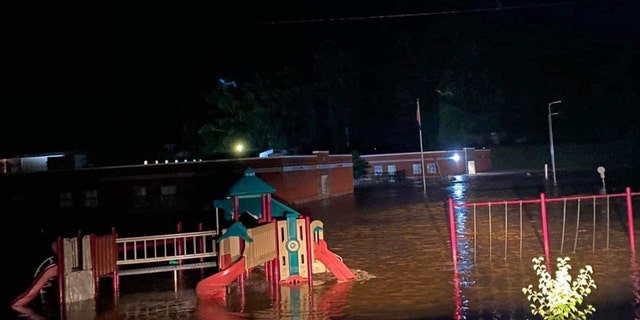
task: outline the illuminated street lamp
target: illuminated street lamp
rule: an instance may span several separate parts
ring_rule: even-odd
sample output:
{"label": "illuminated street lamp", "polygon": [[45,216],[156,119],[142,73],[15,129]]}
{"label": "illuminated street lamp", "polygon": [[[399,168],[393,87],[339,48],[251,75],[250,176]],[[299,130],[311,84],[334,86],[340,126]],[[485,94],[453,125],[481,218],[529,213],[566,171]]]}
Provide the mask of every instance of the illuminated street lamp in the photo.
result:
{"label": "illuminated street lamp", "polygon": [[552,116],[558,114],[557,112],[552,114],[551,110],[551,106],[554,104],[558,104],[562,102],[561,100],[557,100],[559,101],[554,101],[549,103],[548,106],[548,125],[549,129],[550,145],[550,152],[552,164],[552,168],[554,185],[556,185],[557,182],[556,177],[555,160],[554,147],[553,132],[552,127]]}
{"label": "illuminated street lamp", "polygon": [[237,143],[234,148],[235,151],[238,156],[241,155],[244,149],[244,145],[241,143]]}

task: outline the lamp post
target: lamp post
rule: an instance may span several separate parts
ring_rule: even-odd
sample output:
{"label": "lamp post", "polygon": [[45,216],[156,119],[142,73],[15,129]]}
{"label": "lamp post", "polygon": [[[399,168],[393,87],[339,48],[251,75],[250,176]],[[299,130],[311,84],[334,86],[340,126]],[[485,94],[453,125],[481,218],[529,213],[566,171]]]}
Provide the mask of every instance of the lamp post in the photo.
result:
{"label": "lamp post", "polygon": [[551,110],[551,106],[555,104],[559,104],[563,101],[559,100],[558,101],[554,101],[549,103],[548,106],[548,125],[549,129],[550,147],[550,152],[552,164],[553,180],[555,186],[557,182],[556,177],[555,161],[554,146],[553,134],[552,125],[552,116],[558,114],[557,112],[552,114]]}

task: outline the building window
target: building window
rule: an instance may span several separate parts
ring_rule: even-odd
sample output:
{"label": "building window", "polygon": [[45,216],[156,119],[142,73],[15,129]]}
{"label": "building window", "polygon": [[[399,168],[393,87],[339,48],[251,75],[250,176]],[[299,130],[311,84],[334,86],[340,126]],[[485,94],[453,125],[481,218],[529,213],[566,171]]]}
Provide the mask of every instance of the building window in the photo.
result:
{"label": "building window", "polygon": [[395,175],[396,173],[396,166],[394,165],[388,165],[387,167],[388,171],[388,175]]}
{"label": "building window", "polygon": [[25,199],[25,195],[23,194],[13,194],[12,197],[12,201],[14,204],[19,203],[24,203]]}
{"label": "building window", "polygon": [[73,197],[71,192],[66,191],[60,193],[60,208],[73,208]]}
{"label": "building window", "polygon": [[141,209],[148,208],[149,206],[149,202],[147,189],[146,187],[142,187],[138,186],[140,187],[134,187],[133,193],[134,193],[133,203],[133,207],[137,209]]}
{"label": "building window", "polygon": [[88,208],[92,207],[94,208],[98,206],[98,194],[97,190],[85,190],[84,193],[84,206]]}
{"label": "building window", "polygon": [[414,175],[418,175],[422,174],[422,168],[421,164],[414,164],[412,165],[413,173]]}
{"label": "building window", "polygon": [[437,172],[437,168],[435,163],[428,163],[427,166],[427,173],[430,174],[436,174]]}
{"label": "building window", "polygon": [[164,207],[166,207],[171,208],[176,207],[177,203],[177,187],[174,185],[165,185],[161,186],[161,202]]}
{"label": "building window", "polygon": [[374,174],[377,175],[382,175],[383,173],[383,171],[382,166],[374,166]]}

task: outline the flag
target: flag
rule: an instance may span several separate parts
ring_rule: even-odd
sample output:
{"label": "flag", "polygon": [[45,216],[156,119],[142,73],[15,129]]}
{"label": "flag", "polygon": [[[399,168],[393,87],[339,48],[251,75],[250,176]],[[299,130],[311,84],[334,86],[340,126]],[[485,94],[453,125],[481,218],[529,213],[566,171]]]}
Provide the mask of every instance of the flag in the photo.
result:
{"label": "flag", "polygon": [[416,117],[417,115],[417,122],[420,127],[421,124],[421,119],[420,112],[419,103],[417,106]]}

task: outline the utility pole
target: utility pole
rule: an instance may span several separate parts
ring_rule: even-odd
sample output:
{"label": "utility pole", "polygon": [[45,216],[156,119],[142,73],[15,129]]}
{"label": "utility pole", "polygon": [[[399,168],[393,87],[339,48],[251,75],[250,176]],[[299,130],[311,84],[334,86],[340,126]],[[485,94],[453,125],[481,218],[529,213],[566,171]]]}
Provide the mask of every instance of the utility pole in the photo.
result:
{"label": "utility pole", "polygon": [[548,106],[548,125],[549,129],[550,145],[550,152],[552,163],[553,181],[555,186],[557,184],[556,175],[555,161],[554,146],[553,134],[552,125],[552,116],[557,114],[559,113],[552,113],[551,110],[551,106],[554,104],[558,104],[562,102],[561,100],[557,100],[559,101],[554,101],[549,103]]}
{"label": "utility pole", "polygon": [[421,159],[421,166],[423,185],[423,191],[426,195],[426,179],[425,172],[424,159],[423,142],[422,135],[421,122],[421,118],[419,102],[419,98],[417,98],[417,121],[419,128],[420,151]]}

